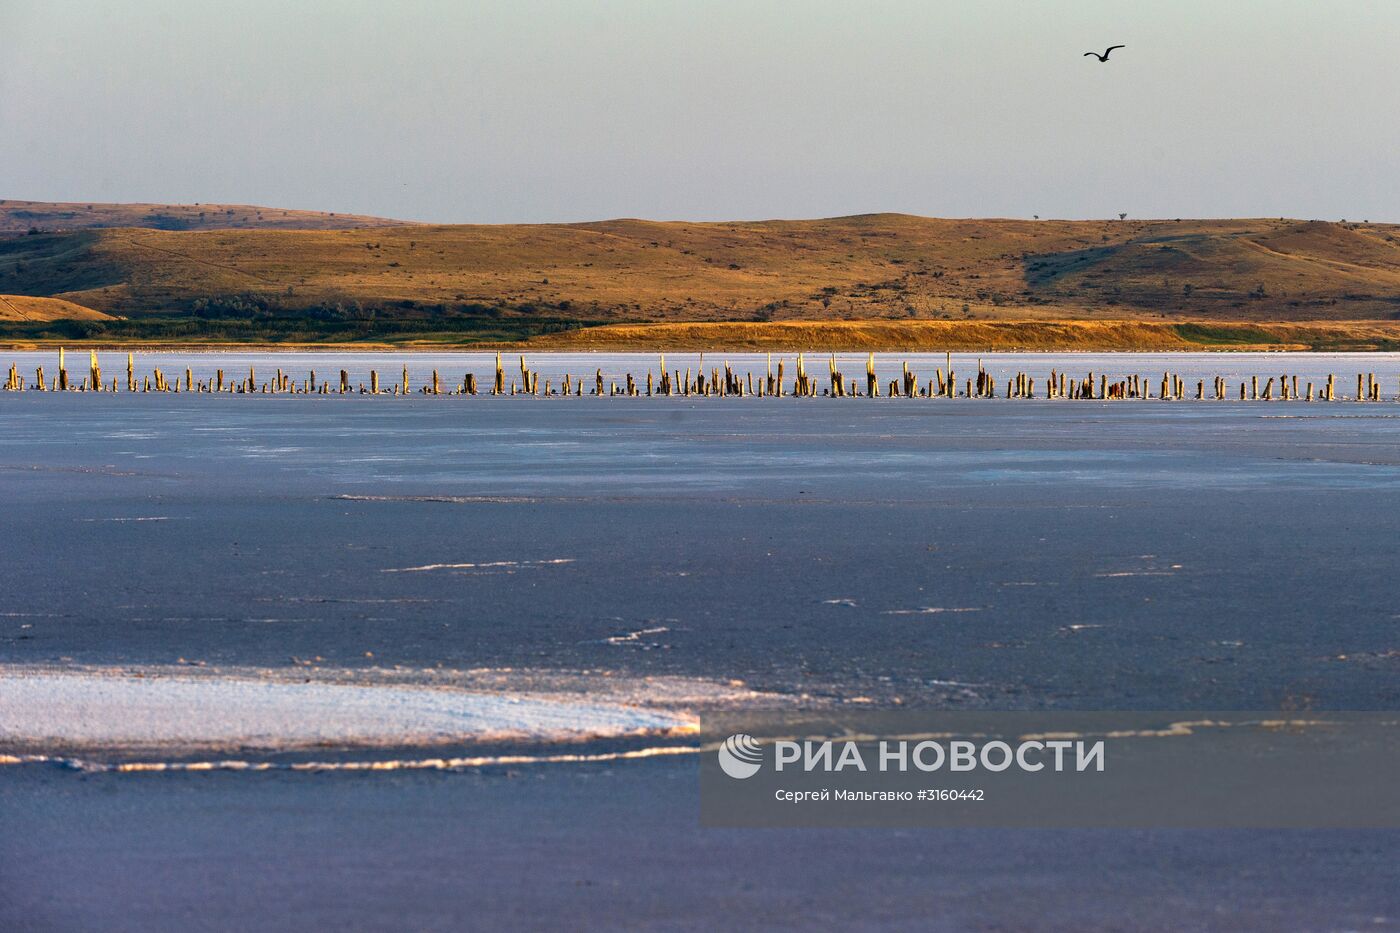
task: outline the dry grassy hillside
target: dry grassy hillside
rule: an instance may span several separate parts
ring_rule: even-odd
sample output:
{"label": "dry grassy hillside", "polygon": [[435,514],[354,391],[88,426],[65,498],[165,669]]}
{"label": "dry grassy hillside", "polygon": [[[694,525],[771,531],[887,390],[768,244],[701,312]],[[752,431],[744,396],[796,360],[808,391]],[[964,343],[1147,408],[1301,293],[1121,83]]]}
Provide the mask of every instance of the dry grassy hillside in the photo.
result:
{"label": "dry grassy hillside", "polygon": [[60,320],[111,320],[111,316],[77,304],[59,299],[13,295],[0,295],[0,321],[9,322],[44,322]]}
{"label": "dry grassy hillside", "polygon": [[179,313],[389,317],[482,314],[616,322],[916,319],[1155,319],[1278,320],[1390,318],[1400,314],[1400,226],[1274,220],[1086,221],[948,220],[895,215],[872,215],[827,220],[720,223],[617,221],[570,225],[406,226],[348,230],[230,230],[170,232],[145,229],[107,229],[0,240],[0,291],[62,297],[101,310],[131,316]]}
{"label": "dry grassy hillside", "polygon": [[134,227],[168,230],[201,230],[235,228],[286,229],[345,229],[367,226],[397,225],[405,222],[367,216],[292,210],[233,204],[179,204],[48,202],[0,200],[0,237],[26,234],[33,230],[44,232],[60,232],[94,228]]}

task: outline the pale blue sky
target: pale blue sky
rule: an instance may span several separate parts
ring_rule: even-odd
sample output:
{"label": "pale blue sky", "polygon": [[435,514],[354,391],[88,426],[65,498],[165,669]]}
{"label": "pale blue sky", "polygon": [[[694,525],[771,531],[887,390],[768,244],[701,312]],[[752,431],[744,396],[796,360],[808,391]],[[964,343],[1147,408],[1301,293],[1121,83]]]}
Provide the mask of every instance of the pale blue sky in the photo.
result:
{"label": "pale blue sky", "polygon": [[[629,216],[699,219],[809,217],[889,210],[941,216],[1288,216],[1400,221],[1400,3],[1393,0],[1141,0],[909,2],[594,0],[283,2],[0,0],[0,197],[63,200],[233,201],[452,222],[557,221]],[[1127,44],[1104,66],[1080,53],[1117,43]]]}

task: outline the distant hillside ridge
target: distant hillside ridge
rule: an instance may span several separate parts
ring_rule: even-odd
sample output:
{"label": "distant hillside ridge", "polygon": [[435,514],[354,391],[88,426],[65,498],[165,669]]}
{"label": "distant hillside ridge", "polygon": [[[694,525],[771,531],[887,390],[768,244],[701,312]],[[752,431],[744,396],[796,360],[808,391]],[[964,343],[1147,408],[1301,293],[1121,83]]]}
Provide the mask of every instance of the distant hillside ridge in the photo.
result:
{"label": "distant hillside ridge", "polygon": [[602,323],[741,321],[1151,319],[1184,320],[1386,320],[1400,317],[1400,226],[1277,219],[1097,221],[944,219],[878,214],[820,220],[700,223],[618,220],[572,224],[502,225],[397,225],[348,229],[224,229],[173,231],[133,228],[94,228],[0,239],[0,292],[63,298],[105,312],[135,318],[144,316],[329,321],[452,320],[460,330],[480,318]]}
{"label": "distant hillside ridge", "polygon": [[371,226],[403,225],[408,222],[369,216],[227,204],[191,204],[47,202],[0,199],[0,237],[25,235],[31,232],[64,232],[95,228],[129,227],[168,230],[259,229],[347,229]]}

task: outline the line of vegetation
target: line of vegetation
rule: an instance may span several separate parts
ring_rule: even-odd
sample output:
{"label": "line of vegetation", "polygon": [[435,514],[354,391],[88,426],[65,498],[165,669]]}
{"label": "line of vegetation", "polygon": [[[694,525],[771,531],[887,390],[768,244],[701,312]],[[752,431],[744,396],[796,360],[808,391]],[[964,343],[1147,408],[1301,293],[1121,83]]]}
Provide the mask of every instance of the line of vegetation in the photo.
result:
{"label": "line of vegetation", "polygon": [[1218,346],[1271,344],[1279,342],[1279,337],[1261,328],[1245,325],[1217,325],[1198,323],[1184,323],[1174,325],[1173,329],[1182,339],[1201,344]]}
{"label": "line of vegetation", "polygon": [[407,299],[380,305],[368,305],[356,300],[294,305],[270,295],[242,294],[198,298],[173,311],[112,320],[59,320],[44,322],[0,322],[0,339],[13,341],[164,342],[194,342],[268,344],[437,342],[455,344],[517,341],[601,323],[577,319],[532,305],[513,307],[469,303],[427,304]]}
{"label": "line of vegetation", "polygon": [[590,325],[572,320],[509,319],[493,320],[387,320],[344,322],[313,322],[302,319],[247,320],[218,318],[152,317],[129,320],[103,321],[63,320],[47,322],[0,322],[0,341],[15,343],[63,341],[105,343],[317,344],[441,343],[455,345],[520,341]]}
{"label": "line of vegetation", "polygon": [[0,322],[0,340],[11,342],[67,340],[100,343],[138,342],[283,343],[404,343],[426,341],[461,344],[517,341],[585,326],[577,321],[525,320],[477,321],[403,321],[351,322],[319,325],[305,320],[250,321],[231,319],[152,318],[130,320],[104,321]]}
{"label": "line of vegetation", "polygon": [[1266,346],[1278,343],[1300,343],[1314,350],[1393,350],[1400,346],[1400,340],[1377,335],[1348,336],[1343,333],[1331,332],[1325,323],[1315,334],[1295,328],[1281,334],[1247,324],[1200,324],[1176,324],[1171,327],[1181,339],[1205,346]]}
{"label": "line of vegetation", "polygon": [[1261,343],[1277,343],[1279,338],[1265,329],[1241,324],[1177,324],[1172,327],[1178,337],[1193,343],[1204,343],[1211,346],[1254,345]]}

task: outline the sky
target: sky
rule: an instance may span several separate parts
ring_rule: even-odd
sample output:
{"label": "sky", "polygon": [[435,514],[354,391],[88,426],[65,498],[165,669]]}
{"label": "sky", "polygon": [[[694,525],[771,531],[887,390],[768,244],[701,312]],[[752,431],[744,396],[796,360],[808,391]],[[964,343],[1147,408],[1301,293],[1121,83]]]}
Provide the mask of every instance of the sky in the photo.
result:
{"label": "sky", "polygon": [[[821,217],[887,210],[936,216],[1071,218],[1273,216],[1400,221],[1400,2],[1304,0],[737,0],[373,0],[0,0],[0,197],[37,200],[245,203],[462,223],[574,221],[618,217],[701,220]],[[1081,54],[1122,43],[1106,65]]]}

